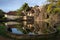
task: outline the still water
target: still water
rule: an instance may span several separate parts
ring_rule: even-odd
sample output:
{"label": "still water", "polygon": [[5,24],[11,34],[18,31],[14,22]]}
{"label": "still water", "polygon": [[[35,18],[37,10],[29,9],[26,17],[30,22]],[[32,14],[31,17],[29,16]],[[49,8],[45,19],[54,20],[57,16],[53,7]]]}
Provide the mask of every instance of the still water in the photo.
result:
{"label": "still water", "polygon": [[46,34],[55,32],[55,28],[53,26],[52,28],[49,22],[39,21],[37,22],[36,20],[35,22],[31,21],[22,21],[20,22],[6,22],[5,25],[7,26],[7,30],[12,33],[15,34],[27,34],[31,35],[38,34]]}

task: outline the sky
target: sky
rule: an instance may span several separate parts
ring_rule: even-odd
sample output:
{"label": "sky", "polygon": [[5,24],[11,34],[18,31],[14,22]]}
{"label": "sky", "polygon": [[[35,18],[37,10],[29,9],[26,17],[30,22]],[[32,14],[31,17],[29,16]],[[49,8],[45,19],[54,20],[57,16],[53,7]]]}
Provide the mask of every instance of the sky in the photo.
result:
{"label": "sky", "polygon": [[0,0],[0,9],[1,9],[6,12],[13,11],[14,11],[20,8],[25,2],[28,3],[29,6],[33,6],[38,5],[40,6],[46,3],[46,0]]}

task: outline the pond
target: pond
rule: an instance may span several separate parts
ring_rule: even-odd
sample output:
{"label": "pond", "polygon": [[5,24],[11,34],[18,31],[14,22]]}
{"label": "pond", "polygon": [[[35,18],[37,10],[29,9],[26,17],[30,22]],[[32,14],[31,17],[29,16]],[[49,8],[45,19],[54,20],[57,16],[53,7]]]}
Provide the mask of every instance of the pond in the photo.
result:
{"label": "pond", "polygon": [[[14,34],[25,34],[20,30],[17,29],[19,28],[8,28],[8,31],[13,33]],[[35,33],[30,32],[27,34],[31,35]]]}
{"label": "pond", "polygon": [[11,22],[6,22],[5,24],[7,27],[7,31],[11,32],[9,33],[18,34],[26,34],[33,35],[38,34],[36,35],[47,34],[56,32],[56,29],[53,27],[51,27],[50,22],[38,21],[33,21],[35,22],[30,21],[26,21],[16,22],[9,21]]}

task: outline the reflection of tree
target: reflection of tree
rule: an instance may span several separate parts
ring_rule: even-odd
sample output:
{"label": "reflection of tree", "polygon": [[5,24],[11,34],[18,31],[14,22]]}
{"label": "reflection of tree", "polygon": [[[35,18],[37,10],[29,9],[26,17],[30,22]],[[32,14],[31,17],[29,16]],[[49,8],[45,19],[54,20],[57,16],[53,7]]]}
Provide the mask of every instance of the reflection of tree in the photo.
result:
{"label": "reflection of tree", "polygon": [[[56,20],[58,23],[59,19],[59,17],[58,19],[60,12],[60,0],[48,0],[46,1],[50,2],[47,7],[47,11],[46,11],[50,16],[49,15],[50,20],[55,21],[56,24]],[[46,5],[47,5],[47,4],[46,3]]]}
{"label": "reflection of tree", "polygon": [[33,30],[33,28],[31,24],[26,24],[25,26],[24,22],[26,21],[22,22],[19,24],[13,25],[17,28],[19,28],[17,29],[21,31],[25,34],[27,34]]}
{"label": "reflection of tree", "polygon": [[29,23],[27,20],[25,25],[24,22],[21,23],[17,25],[15,25],[18,29],[19,30],[23,32],[24,34],[28,34],[29,32],[37,34],[43,34],[46,33],[44,34],[54,32],[54,30],[51,25],[52,25],[51,22],[38,21],[35,21],[32,25],[29,20]]}
{"label": "reflection of tree", "polygon": [[[46,33],[50,33],[55,31],[50,25],[50,23],[42,21],[38,21],[37,23],[37,20],[34,24],[34,29],[35,27],[34,32],[34,33],[41,34],[42,32],[42,34]],[[52,25],[52,24],[51,23],[51,25]]]}
{"label": "reflection of tree", "polygon": [[9,27],[7,30],[11,32],[12,32],[12,29]]}

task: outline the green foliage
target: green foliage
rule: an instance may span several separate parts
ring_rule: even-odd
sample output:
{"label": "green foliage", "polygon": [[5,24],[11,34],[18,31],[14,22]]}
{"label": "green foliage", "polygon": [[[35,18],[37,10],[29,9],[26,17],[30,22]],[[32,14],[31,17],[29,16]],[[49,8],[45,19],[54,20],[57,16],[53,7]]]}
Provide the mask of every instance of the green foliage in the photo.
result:
{"label": "green foliage", "polygon": [[52,10],[52,6],[54,5],[50,4],[49,4],[47,9],[47,13],[50,13]]}
{"label": "green foliage", "polygon": [[4,16],[5,12],[0,9],[0,21],[4,21],[6,18]]}
{"label": "green foliage", "polygon": [[47,1],[51,3],[49,4],[46,12],[49,13],[60,13],[60,0],[49,0]]}
{"label": "green foliage", "polygon": [[56,13],[60,13],[60,8],[54,8],[53,12]]}
{"label": "green foliage", "polygon": [[23,10],[26,11],[30,8],[29,7],[27,3],[24,3],[24,4],[21,8],[17,10],[17,15],[21,15],[21,13]]}
{"label": "green foliage", "polygon": [[9,36],[6,34],[6,26],[5,26],[2,24],[0,24],[0,28],[1,32],[0,30],[0,35],[5,37]]}
{"label": "green foliage", "polygon": [[4,15],[5,11],[4,13],[1,9],[0,12],[0,18],[4,17]]}
{"label": "green foliage", "polygon": [[56,4],[56,7],[60,7],[60,2],[59,0]]}
{"label": "green foliage", "polygon": [[29,7],[27,3],[25,3],[21,8],[21,10],[27,10]]}

